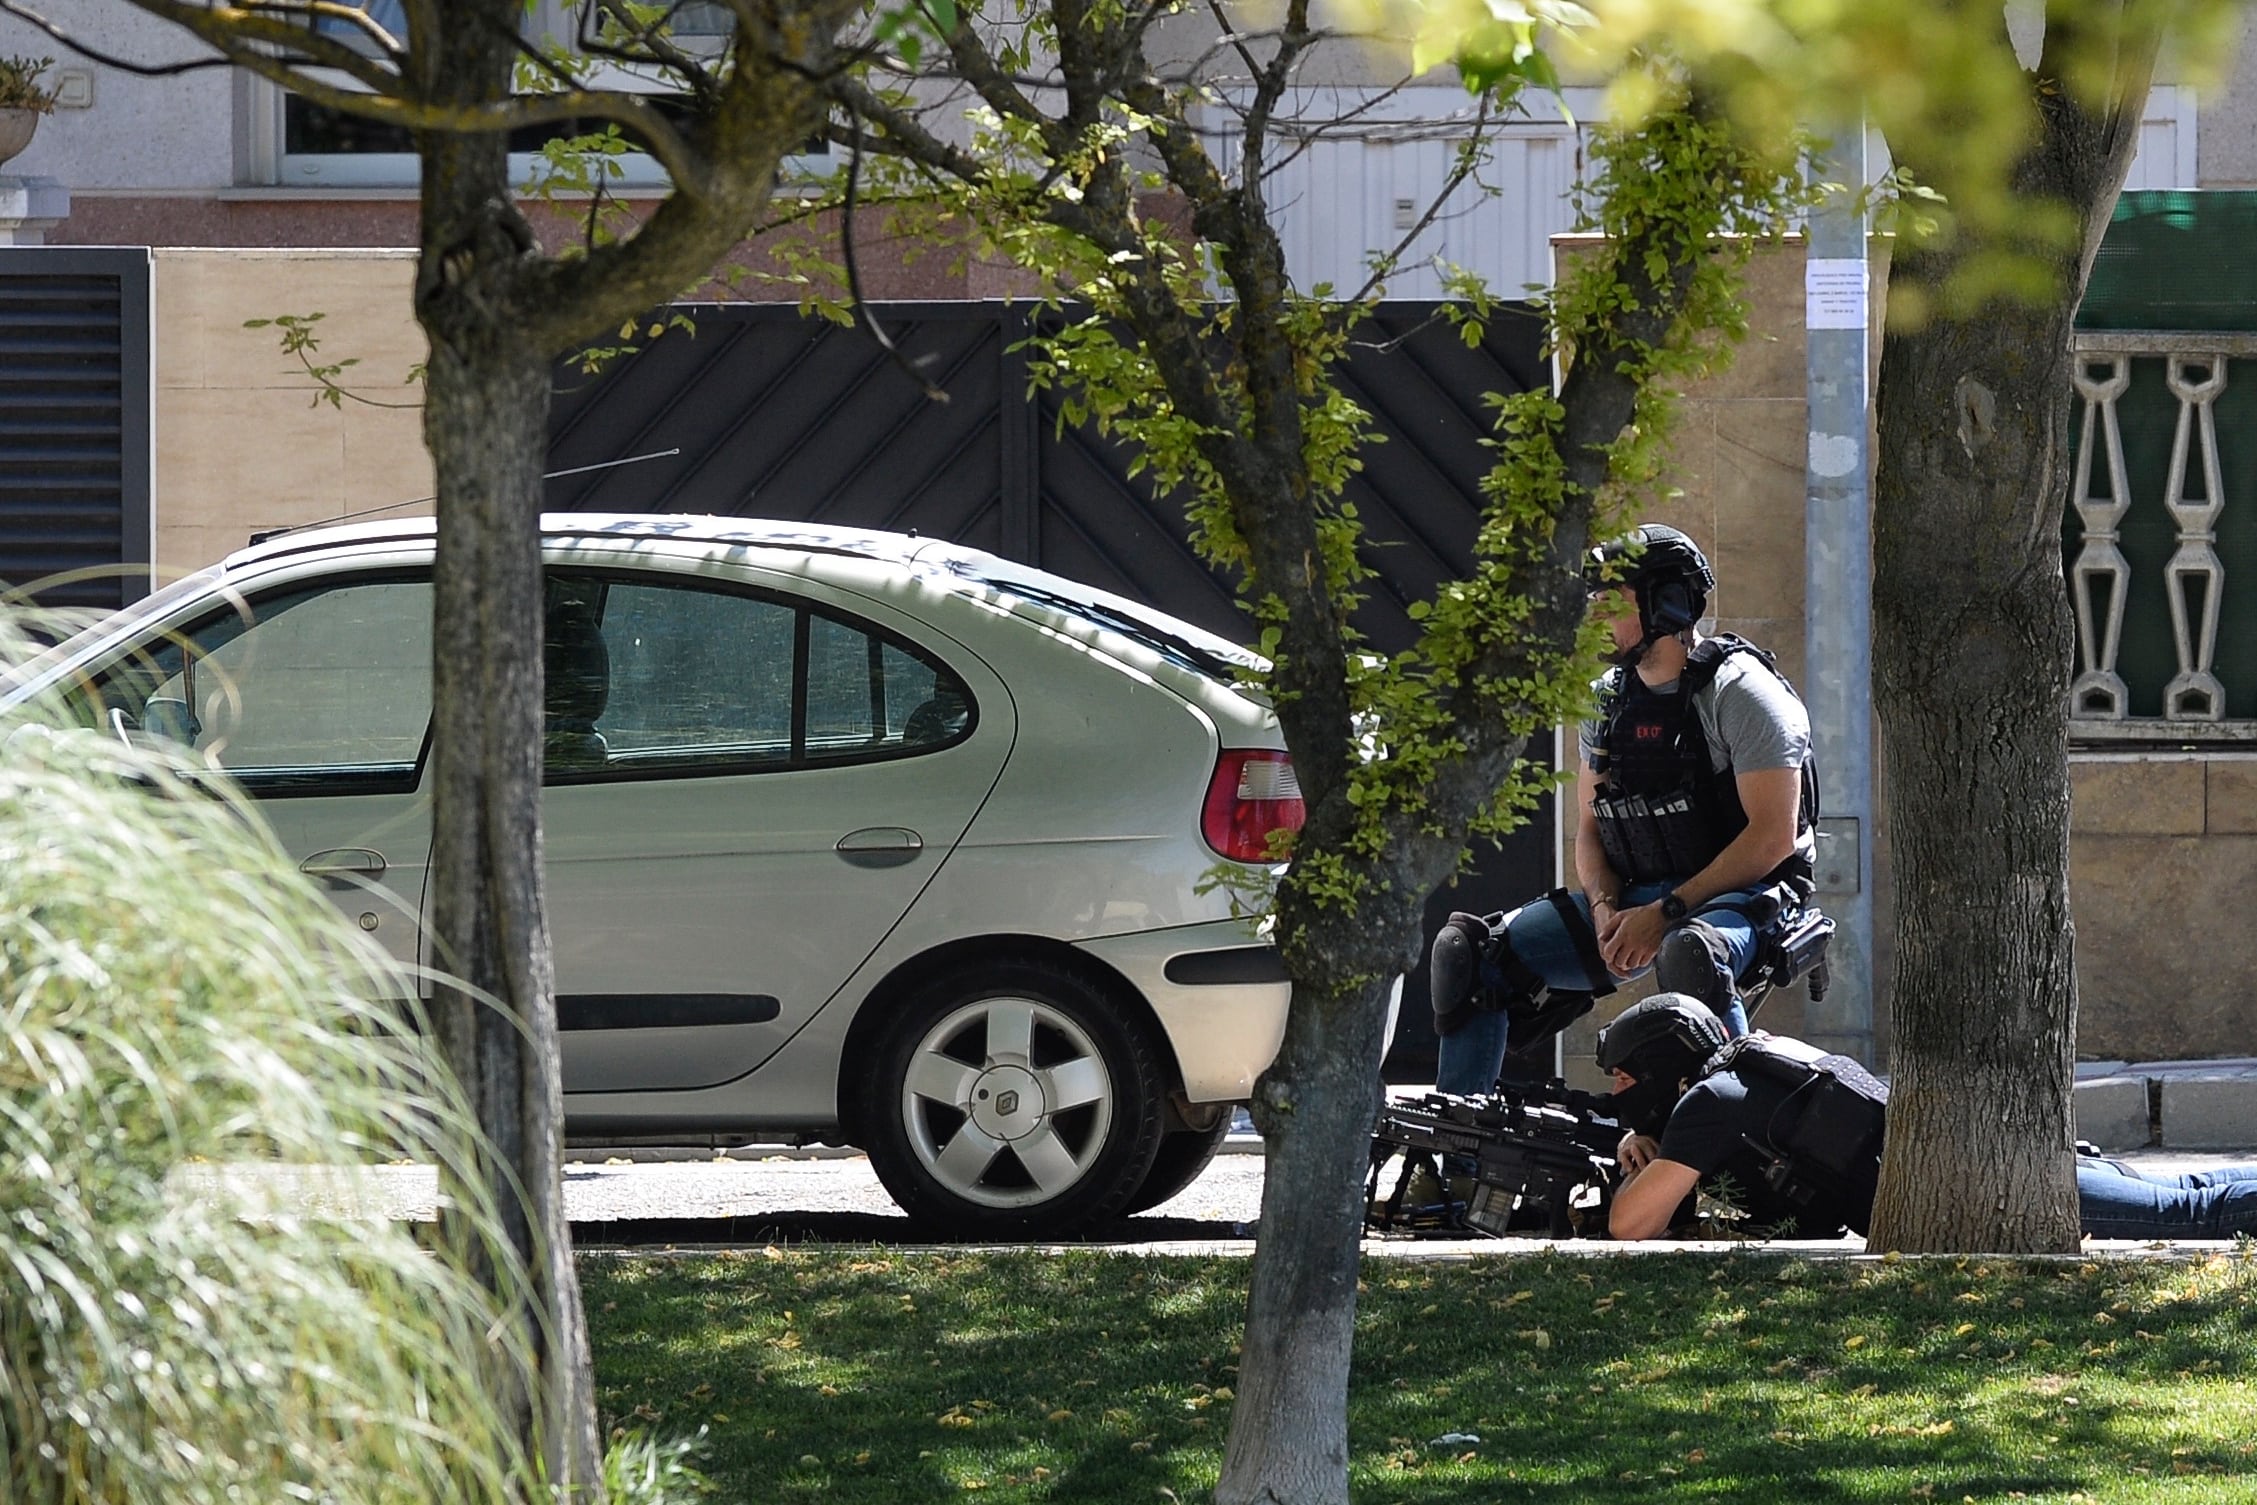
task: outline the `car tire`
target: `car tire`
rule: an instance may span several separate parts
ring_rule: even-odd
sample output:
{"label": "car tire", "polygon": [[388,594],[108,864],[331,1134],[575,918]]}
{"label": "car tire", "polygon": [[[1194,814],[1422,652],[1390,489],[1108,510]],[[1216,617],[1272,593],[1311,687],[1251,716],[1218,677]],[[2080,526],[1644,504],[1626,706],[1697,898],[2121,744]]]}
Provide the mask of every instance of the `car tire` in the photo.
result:
{"label": "car tire", "polygon": [[1169,1201],[1190,1186],[1208,1167],[1224,1142],[1231,1127],[1231,1114],[1226,1111],[1211,1129],[1180,1129],[1164,1134],[1145,1182],[1122,1208],[1123,1216],[1143,1212]]}
{"label": "car tire", "polygon": [[879,1038],[858,1115],[865,1147],[881,1183],[920,1227],[951,1237],[1022,1239],[1056,1236],[1117,1216],[1147,1179],[1162,1138],[1166,1077],[1148,1032],[1103,990],[1068,970],[1040,962],[992,963],[939,977],[911,994]]}

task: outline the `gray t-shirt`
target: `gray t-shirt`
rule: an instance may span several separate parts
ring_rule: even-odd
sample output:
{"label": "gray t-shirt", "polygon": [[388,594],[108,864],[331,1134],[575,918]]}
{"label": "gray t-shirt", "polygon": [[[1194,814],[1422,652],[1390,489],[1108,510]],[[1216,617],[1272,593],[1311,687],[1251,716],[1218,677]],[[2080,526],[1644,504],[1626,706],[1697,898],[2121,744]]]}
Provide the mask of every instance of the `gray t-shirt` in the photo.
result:
{"label": "gray t-shirt", "polygon": [[[1811,756],[1811,733],[1807,710],[1786,683],[1754,654],[1739,651],[1726,657],[1708,685],[1695,696],[1694,709],[1711,752],[1713,769],[1737,774],[1783,768],[1801,769]],[[1586,767],[1597,768],[1601,722],[1589,719],[1579,727],[1580,754]],[[1814,855],[1814,833],[1804,832],[1797,841],[1798,852],[1806,858]],[[1647,688],[1659,696],[1676,693],[1676,682]]]}

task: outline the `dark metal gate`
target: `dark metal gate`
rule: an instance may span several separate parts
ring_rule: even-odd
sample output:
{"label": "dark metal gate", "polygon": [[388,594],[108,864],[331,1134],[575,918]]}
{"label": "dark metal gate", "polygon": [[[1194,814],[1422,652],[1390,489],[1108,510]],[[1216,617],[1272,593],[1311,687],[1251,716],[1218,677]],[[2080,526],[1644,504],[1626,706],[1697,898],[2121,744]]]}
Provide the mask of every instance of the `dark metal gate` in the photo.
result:
{"label": "dark metal gate", "polygon": [[[1131,469],[1132,452],[1083,426],[1060,426],[1058,393],[1028,393],[1022,344],[1037,310],[1024,303],[917,303],[880,307],[875,314],[906,358],[949,400],[937,403],[867,336],[773,305],[693,305],[694,334],[669,333],[590,377],[561,367],[552,419],[551,468],[562,469],[679,447],[679,456],[551,481],[546,503],[557,510],[701,512],[915,531],[971,545],[1121,593],[1236,638],[1251,636],[1229,586],[1195,555],[1182,508]],[[1488,394],[1523,391],[1548,379],[1534,311],[1508,307],[1470,349],[1430,302],[1383,304],[1345,368],[1345,390],[1374,415],[1378,435],[1348,493],[1367,530],[1367,560],[1377,573],[1357,621],[1380,652],[1402,649],[1414,636],[1407,606],[1470,572],[1491,428]],[[1511,836],[1435,902],[1429,930],[1453,908],[1504,908],[1552,887],[1557,859],[1552,824],[1544,820]],[[1423,968],[1407,982],[1404,1024],[1389,1075],[1431,1080],[1432,1050]]]}
{"label": "dark metal gate", "polygon": [[144,248],[0,247],[0,584],[18,590],[38,583],[37,602],[48,607],[115,608],[148,592],[151,551],[151,256]]}

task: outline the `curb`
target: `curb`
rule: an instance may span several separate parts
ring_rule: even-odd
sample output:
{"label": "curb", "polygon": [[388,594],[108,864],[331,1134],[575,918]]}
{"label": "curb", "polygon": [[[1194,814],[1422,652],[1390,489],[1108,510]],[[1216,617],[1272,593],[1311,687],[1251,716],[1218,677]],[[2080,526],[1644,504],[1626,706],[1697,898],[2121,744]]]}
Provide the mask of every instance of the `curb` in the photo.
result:
{"label": "curb", "polygon": [[2257,1057],[2188,1061],[2099,1061],[2078,1063],[2074,1097],[2077,1136],[2108,1150],[2161,1149],[2205,1151],[2242,1149],[2257,1142]]}

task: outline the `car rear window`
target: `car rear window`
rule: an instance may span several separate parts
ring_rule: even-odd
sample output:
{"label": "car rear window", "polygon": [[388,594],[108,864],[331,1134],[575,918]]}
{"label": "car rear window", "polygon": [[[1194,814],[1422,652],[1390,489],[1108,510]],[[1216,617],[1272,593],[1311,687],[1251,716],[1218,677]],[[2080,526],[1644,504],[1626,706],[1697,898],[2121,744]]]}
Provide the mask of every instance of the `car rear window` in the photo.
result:
{"label": "car rear window", "polygon": [[1079,595],[1016,573],[980,573],[961,567],[957,572],[966,579],[1077,619],[1133,641],[1178,666],[1222,683],[1236,683],[1266,666],[1253,652],[1193,625],[1124,602]]}

